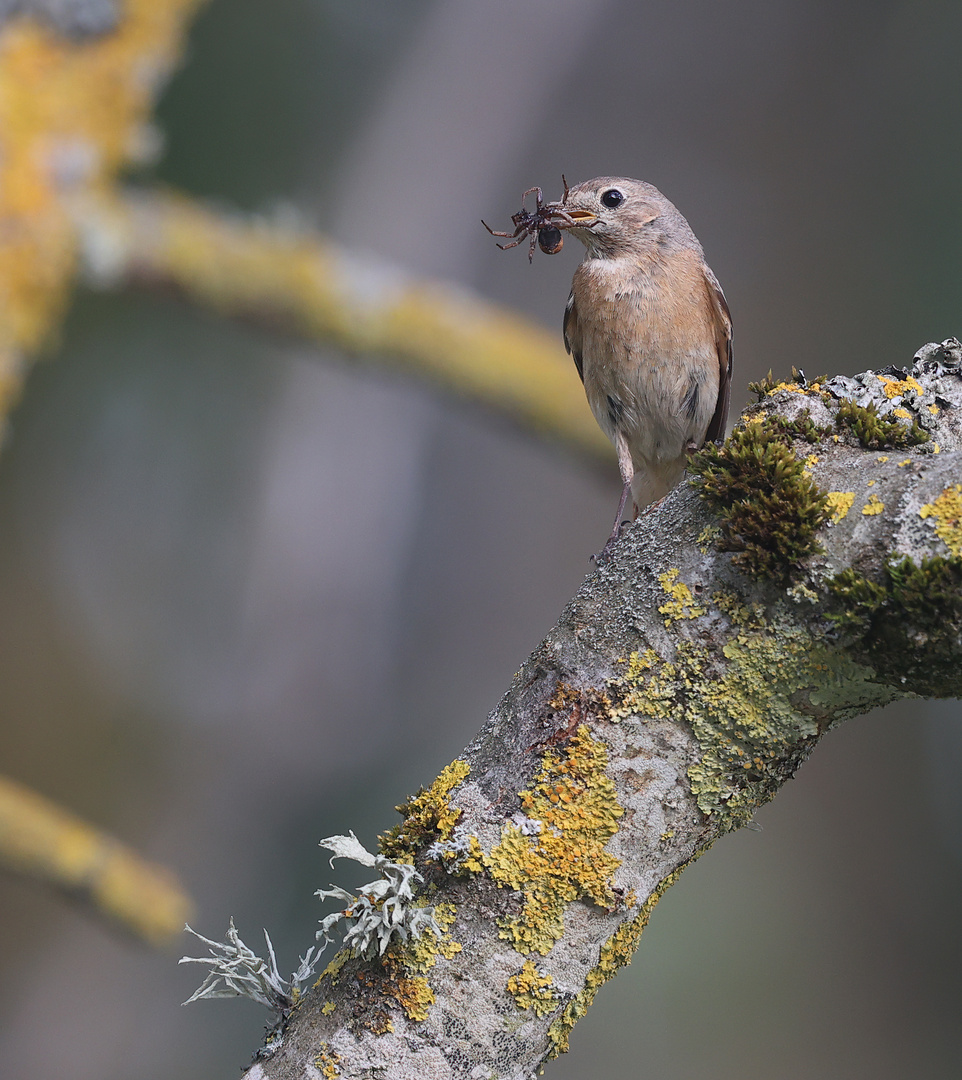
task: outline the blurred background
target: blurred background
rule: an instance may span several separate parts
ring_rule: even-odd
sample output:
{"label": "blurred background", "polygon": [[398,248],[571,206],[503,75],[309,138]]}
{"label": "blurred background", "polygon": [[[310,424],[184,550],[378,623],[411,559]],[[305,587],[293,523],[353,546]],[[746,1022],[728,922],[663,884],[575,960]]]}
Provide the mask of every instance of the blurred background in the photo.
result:
{"label": "blurred background", "polygon": [[[230,915],[251,945],[268,926],[283,970],[312,942],[320,907],[311,894],[333,876],[316,841],[351,828],[368,844],[397,819],[392,807],[459,753],[577,588],[607,531],[619,488],[615,462],[604,472],[422,385],[216,318],[161,294],[78,292],[57,349],[32,372],[0,459],[0,755],[4,771],[108,829],[181,874],[197,900],[196,929],[221,938]],[[580,246],[571,241],[557,258],[497,251],[478,219],[503,227],[531,184],[558,198],[562,183],[608,173],[651,180],[687,215],[726,291],[735,321],[736,409],[750,379],[800,366],[811,376],[907,362],[921,344],[962,332],[962,131],[957,53],[962,6],[941,0],[527,0],[214,0],[195,21],[187,57],[156,114],[166,148],[148,179],[245,211],[297,216],[350,245],[513,306],[557,331]],[[957,1069],[962,959],[957,899],[962,883],[959,704],[914,702],[849,723],[831,735],[751,830],[725,838],[658,905],[633,965],[603,989],[565,1057],[545,1067],[550,1080],[609,1075],[666,1080],[942,1079]],[[259,1043],[265,1012],[247,1001],[180,1006],[201,977],[170,954],[150,952],[25,880],[0,878],[0,1060],[8,1080],[232,1079]]]}

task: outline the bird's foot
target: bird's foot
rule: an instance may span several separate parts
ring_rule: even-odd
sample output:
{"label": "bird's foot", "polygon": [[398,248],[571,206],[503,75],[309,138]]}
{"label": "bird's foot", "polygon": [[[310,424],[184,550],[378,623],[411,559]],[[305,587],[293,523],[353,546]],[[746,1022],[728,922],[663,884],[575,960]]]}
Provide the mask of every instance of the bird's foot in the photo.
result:
{"label": "bird's foot", "polygon": [[600,552],[590,555],[588,560],[598,566],[605,565],[609,560],[620,537],[622,528],[629,522],[625,521],[616,524],[611,534],[608,538]]}

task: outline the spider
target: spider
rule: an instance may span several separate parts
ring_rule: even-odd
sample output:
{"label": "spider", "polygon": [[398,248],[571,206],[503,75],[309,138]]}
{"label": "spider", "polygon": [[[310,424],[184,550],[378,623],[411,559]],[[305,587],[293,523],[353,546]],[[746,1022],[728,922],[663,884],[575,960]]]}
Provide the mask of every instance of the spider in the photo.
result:
{"label": "spider", "polygon": [[[503,251],[520,245],[526,238],[530,237],[529,262],[532,263],[536,242],[546,254],[556,254],[562,250],[563,240],[558,224],[570,226],[578,223],[563,209],[570,191],[563,174],[564,195],[560,202],[545,203],[541,187],[532,187],[523,193],[521,210],[510,218],[515,228],[513,232],[495,231],[482,220],[483,225],[492,236],[509,238],[512,242],[496,245]],[[534,213],[529,212],[525,206],[526,196],[536,193],[536,205]]]}

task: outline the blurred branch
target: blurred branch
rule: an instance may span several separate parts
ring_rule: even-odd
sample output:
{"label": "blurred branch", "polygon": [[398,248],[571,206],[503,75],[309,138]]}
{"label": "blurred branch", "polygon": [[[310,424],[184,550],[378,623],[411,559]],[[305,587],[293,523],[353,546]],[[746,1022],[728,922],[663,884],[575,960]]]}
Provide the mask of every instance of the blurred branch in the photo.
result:
{"label": "blurred branch", "polygon": [[[145,155],[156,141],[148,125],[149,111],[161,84],[179,57],[183,33],[202,0],[60,0],[52,2],[21,1],[17,15],[0,14],[0,422],[17,399],[27,362],[53,338],[77,270],[76,207],[111,188],[122,165]],[[179,886],[160,869],[147,864],[121,844],[8,780],[0,785],[0,862],[87,898],[101,911],[153,943],[166,941],[183,923],[190,904]]]}
{"label": "blurred branch", "polygon": [[962,696],[962,437],[955,417],[962,406],[962,345],[929,346],[911,371],[892,369],[829,382],[758,387],[763,398],[722,447],[707,447],[693,465],[699,490],[684,484],[624,532],[609,563],[590,575],[461,758],[401,809],[405,820],[380,839],[384,857],[412,862],[423,881],[419,902],[429,906],[439,927],[388,945],[378,957],[344,947],[264,1048],[245,1080],[298,1080],[307,1075],[529,1079],[567,1046],[570,1031],[590,1006],[599,987],[630,961],[655,904],[684,868],[725,832],[741,827],[788,781],[831,727],[868,709],[907,696]]}
{"label": "blurred branch", "polygon": [[0,867],[52,885],[70,896],[90,903],[99,913],[154,945],[169,944],[191,915],[192,902],[168,870],[145,861],[121,842],[14,781],[0,777]]}
{"label": "blurred branch", "polygon": [[611,447],[594,422],[557,333],[549,333],[524,318],[447,283],[413,278],[400,269],[350,251],[293,224],[228,214],[171,192],[138,190],[84,203],[78,217],[87,269],[96,282],[109,286],[128,282],[173,287],[191,300],[227,316],[254,319],[321,344],[333,345],[364,361],[392,362],[446,390],[504,412],[539,433],[564,442],[593,457],[610,457]]}

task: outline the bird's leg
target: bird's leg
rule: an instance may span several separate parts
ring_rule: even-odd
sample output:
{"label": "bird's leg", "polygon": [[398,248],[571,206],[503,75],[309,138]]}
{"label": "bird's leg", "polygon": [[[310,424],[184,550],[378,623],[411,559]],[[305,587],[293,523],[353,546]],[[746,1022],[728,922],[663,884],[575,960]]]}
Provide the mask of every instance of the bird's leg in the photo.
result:
{"label": "bird's leg", "polygon": [[619,538],[622,526],[622,515],[625,509],[631,490],[631,483],[634,473],[634,469],[626,439],[620,431],[616,429],[615,442],[621,475],[623,480],[623,487],[611,533],[601,551],[595,555],[591,556],[591,560],[600,565],[608,559],[615,544]]}

